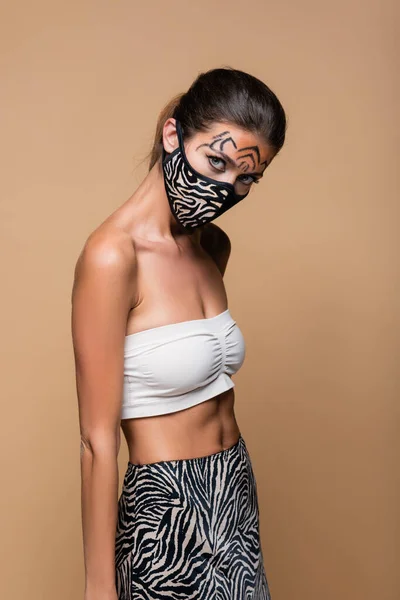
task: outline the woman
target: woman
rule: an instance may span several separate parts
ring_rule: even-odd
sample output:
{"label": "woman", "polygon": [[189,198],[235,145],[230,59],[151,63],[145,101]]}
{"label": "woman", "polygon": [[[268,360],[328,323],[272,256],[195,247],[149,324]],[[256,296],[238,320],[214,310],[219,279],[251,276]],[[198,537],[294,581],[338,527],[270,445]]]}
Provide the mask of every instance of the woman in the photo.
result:
{"label": "woman", "polygon": [[[261,81],[241,71],[223,67],[201,74],[186,93],[172,99],[159,116],[149,172],[136,191],[89,236],[76,264],[72,303],[72,331],[75,357],[81,440],[82,518],[86,580],[85,600],[118,600],[176,598],[239,600],[270,598],[260,543],[257,489],[249,454],[234,415],[234,383],[231,378],[243,363],[245,352],[244,337],[229,311],[223,278],[230,252],[230,237],[211,221],[243,199],[258,182],[284,143],[286,124],[285,113],[275,94]],[[119,499],[117,457],[120,446],[120,424],[128,444],[129,459]]]}

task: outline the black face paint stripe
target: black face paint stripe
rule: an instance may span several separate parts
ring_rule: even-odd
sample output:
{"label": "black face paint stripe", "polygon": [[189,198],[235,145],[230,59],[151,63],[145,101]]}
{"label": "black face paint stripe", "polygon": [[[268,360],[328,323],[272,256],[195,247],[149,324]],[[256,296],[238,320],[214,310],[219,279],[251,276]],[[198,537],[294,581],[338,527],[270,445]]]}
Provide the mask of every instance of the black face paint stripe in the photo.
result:
{"label": "black face paint stripe", "polygon": [[226,132],[223,132],[212,137],[212,139],[218,139],[230,133],[229,131],[224,131]]}
{"label": "black face paint stripe", "polygon": [[[196,151],[200,148],[205,146],[210,148],[214,150],[214,147],[224,136],[229,135],[230,131],[226,131],[210,138],[215,141],[208,143],[204,143],[200,145],[196,148]],[[237,146],[234,141],[232,137],[226,139],[223,143],[225,143],[231,140],[233,144],[234,146],[236,150]],[[223,145],[222,143],[220,147],[222,149]]]}
{"label": "black face paint stripe", "polygon": [[239,149],[239,153],[240,152],[247,150],[254,150],[254,151],[257,155],[258,163],[260,163],[260,154],[258,146],[252,146],[250,147],[244,147]]}
{"label": "black face paint stripe", "polygon": [[244,154],[246,155],[242,155],[239,157],[239,161],[241,159],[250,158],[253,164],[253,167],[255,170],[256,166],[256,162],[255,162],[253,154]]}
{"label": "black face paint stripe", "polygon": [[[239,157],[238,156],[239,160],[247,157],[251,157],[253,162],[253,168],[257,167],[256,166],[253,155],[248,154],[247,155],[243,155]],[[268,161],[264,161],[264,162],[259,163],[260,166],[268,166]]]}
{"label": "black face paint stripe", "polygon": [[223,151],[225,143],[232,142],[233,145],[236,151],[237,147],[237,146],[233,138],[231,137],[229,137],[222,141],[220,146],[220,150]]}

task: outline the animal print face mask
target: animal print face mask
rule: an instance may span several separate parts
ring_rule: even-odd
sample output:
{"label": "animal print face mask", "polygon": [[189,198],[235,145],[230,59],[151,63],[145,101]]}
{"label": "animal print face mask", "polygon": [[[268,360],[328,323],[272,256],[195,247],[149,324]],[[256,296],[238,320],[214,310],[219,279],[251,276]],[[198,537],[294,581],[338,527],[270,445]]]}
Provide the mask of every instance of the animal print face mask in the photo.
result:
{"label": "animal print face mask", "polygon": [[192,230],[213,220],[247,196],[249,192],[243,195],[236,194],[233,184],[212,179],[197,172],[189,163],[186,156],[183,141],[182,131],[180,123],[176,120],[176,124],[179,146],[168,156],[163,148],[162,162],[165,188],[171,210],[175,218],[185,229]]}

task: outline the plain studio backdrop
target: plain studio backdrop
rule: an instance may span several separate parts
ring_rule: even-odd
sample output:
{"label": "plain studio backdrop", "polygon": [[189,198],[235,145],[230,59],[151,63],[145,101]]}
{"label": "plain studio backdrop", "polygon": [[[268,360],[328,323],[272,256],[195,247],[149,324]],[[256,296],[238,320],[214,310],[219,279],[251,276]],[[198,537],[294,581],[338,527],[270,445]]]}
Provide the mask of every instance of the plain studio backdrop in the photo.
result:
{"label": "plain studio backdrop", "polygon": [[[186,90],[201,70],[230,65],[261,78],[274,90],[286,109],[289,122],[286,144],[261,183],[247,199],[217,220],[232,240],[232,252],[225,278],[230,308],[245,337],[248,355],[236,380],[236,415],[253,460],[258,486],[265,565],[273,600],[399,600],[399,555],[399,283],[398,122],[399,90],[395,2],[375,0],[239,2],[173,0],[168,2],[3,0],[0,11],[1,131],[2,382],[1,473],[1,597],[8,600],[66,600],[83,598],[83,562],[80,513],[80,442],[70,326],[70,301],[75,261],[89,233],[126,200],[146,174],[145,156],[151,147],[158,112],[174,94]],[[126,466],[127,450],[124,442],[119,457],[121,474]]]}

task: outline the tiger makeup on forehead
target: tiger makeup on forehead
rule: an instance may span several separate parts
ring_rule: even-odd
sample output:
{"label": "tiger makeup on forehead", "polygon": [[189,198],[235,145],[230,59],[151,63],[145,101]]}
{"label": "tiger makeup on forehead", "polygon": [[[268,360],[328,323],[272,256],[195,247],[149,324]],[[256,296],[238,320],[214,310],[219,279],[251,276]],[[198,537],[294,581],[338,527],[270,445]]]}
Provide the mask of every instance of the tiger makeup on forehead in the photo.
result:
{"label": "tiger makeup on forehead", "polygon": [[[260,151],[258,145],[252,146],[246,146],[238,149],[235,141],[229,131],[224,131],[212,137],[212,142],[199,145],[196,149],[197,150],[202,147],[207,147],[216,152],[230,164],[240,169],[243,173],[247,173],[250,168],[253,169],[251,174],[259,176],[261,178],[265,169],[269,165],[268,161],[261,162]],[[234,150],[236,153],[235,160],[224,152],[224,148],[226,145],[233,146]],[[263,168],[260,172],[253,171],[258,168],[259,167]]]}

